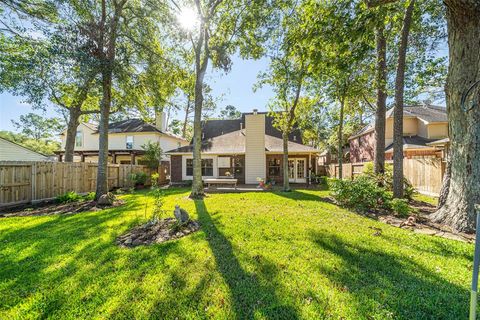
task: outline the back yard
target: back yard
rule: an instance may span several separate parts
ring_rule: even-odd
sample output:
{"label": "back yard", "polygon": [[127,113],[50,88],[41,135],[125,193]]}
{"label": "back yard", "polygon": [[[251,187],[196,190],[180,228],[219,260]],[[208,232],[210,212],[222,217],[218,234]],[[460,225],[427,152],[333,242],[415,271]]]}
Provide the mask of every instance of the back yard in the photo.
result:
{"label": "back yard", "polygon": [[471,264],[473,249],[471,244],[417,234],[381,223],[340,208],[326,201],[327,191],[298,190],[290,193],[254,193],[214,194],[202,201],[188,200],[188,189],[169,189],[165,207],[172,209],[178,203],[203,225],[200,231],[179,240],[133,249],[118,248],[114,240],[131,227],[145,221],[153,201],[145,192],[123,196],[128,203],[122,207],[81,214],[7,218],[0,219],[0,318],[128,318],[191,319],[195,318],[322,319],[461,319],[467,316]]}

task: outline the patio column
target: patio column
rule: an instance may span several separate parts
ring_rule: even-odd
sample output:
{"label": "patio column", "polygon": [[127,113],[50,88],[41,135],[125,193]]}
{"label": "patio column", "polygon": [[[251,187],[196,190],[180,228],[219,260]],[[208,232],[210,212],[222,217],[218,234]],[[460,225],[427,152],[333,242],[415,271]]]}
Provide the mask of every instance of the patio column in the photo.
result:
{"label": "patio column", "polygon": [[58,156],[58,161],[61,162],[62,162],[63,154],[60,153]]}
{"label": "patio column", "polygon": [[112,163],[115,164],[117,163],[117,156],[115,152],[112,152]]}
{"label": "patio column", "polygon": [[85,162],[85,156],[83,152],[81,154],[81,162]]}

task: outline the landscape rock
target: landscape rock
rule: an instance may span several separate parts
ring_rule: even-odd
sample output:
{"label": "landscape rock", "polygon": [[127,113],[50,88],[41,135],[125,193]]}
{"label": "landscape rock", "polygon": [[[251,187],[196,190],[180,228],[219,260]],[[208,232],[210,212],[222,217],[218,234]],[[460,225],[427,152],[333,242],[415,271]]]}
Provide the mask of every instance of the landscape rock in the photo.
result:
{"label": "landscape rock", "polygon": [[174,215],[175,217],[180,224],[184,224],[188,222],[190,219],[188,214],[187,211],[179,207],[179,205],[177,205],[175,206]]}
{"label": "landscape rock", "polygon": [[113,193],[109,192],[107,194],[101,195],[97,202],[97,205],[105,206],[109,206],[113,204],[115,200],[115,197]]}

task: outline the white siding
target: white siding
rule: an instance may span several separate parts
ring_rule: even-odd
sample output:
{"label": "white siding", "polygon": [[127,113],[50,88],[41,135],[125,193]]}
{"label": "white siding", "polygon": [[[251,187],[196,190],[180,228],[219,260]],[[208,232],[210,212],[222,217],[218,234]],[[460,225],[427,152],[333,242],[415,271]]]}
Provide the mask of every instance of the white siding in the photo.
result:
{"label": "white siding", "polygon": [[245,182],[248,184],[257,184],[257,178],[266,178],[266,166],[265,143],[265,114],[250,114],[245,116],[245,130],[246,134],[245,151]]}
{"label": "white siding", "polygon": [[[98,135],[93,133],[96,132],[90,128],[82,123],[80,123],[79,127],[78,125],[77,131],[81,131],[83,134],[83,142],[81,147],[74,146],[74,150],[78,151],[93,150],[98,150],[99,147],[98,142]],[[66,136],[66,129],[61,136],[61,146],[62,150],[65,150]]]}
{"label": "white siding", "polygon": [[16,144],[0,138],[0,161],[47,161],[48,157],[45,156],[25,148]]}

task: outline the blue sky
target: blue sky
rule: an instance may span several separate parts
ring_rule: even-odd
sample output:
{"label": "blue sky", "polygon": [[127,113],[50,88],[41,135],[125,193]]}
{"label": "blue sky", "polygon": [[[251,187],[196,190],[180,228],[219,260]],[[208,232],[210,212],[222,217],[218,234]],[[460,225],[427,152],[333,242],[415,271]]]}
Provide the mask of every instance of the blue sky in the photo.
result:
{"label": "blue sky", "polygon": [[[242,111],[246,112],[256,108],[262,111],[266,110],[269,99],[273,97],[273,93],[270,87],[262,88],[253,93],[252,87],[257,81],[258,72],[265,71],[268,66],[268,59],[264,58],[259,60],[243,60],[238,57],[234,57],[232,69],[226,76],[223,72],[217,72],[210,69],[206,79],[213,89],[213,94],[218,97],[222,96],[222,100],[219,103],[217,109],[218,110],[229,104],[233,105]],[[8,93],[4,93],[0,95],[0,130],[6,130],[15,131],[11,123],[11,119],[16,120],[21,115],[33,111],[30,105],[22,102],[23,98],[14,96]],[[58,116],[53,108],[47,108],[45,115],[50,117]],[[175,117],[181,118],[181,114],[174,116]],[[33,112],[42,112],[37,110]]]}

